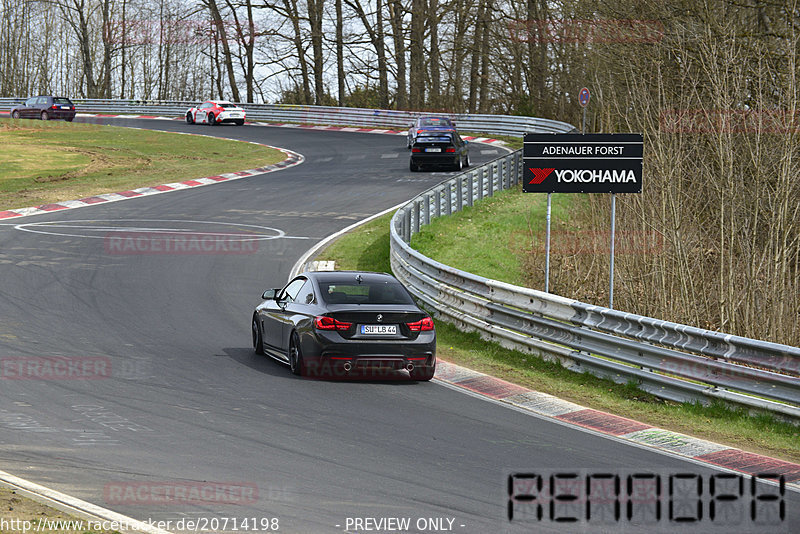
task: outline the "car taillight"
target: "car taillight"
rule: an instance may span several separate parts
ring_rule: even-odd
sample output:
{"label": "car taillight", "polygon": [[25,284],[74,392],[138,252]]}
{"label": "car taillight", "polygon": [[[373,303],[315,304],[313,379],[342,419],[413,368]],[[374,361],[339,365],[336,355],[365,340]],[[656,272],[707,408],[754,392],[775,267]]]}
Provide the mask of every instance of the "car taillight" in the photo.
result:
{"label": "car taillight", "polygon": [[314,325],[317,330],[332,330],[345,331],[350,329],[353,323],[347,322],[339,321],[331,317],[325,316],[317,316],[314,320]]}
{"label": "car taillight", "polygon": [[455,153],[456,151],[456,149],[454,148],[446,148],[445,152],[448,153]]}
{"label": "car taillight", "polygon": [[430,331],[434,330],[434,323],[430,317],[425,317],[419,321],[407,323],[409,330],[413,332],[426,331]]}
{"label": "car taillight", "polygon": [[422,149],[420,148],[412,148],[412,153],[421,153],[422,151]]}
{"label": "car taillight", "polygon": [[58,106],[54,104],[54,105],[51,106],[51,109],[59,109],[59,107]]}

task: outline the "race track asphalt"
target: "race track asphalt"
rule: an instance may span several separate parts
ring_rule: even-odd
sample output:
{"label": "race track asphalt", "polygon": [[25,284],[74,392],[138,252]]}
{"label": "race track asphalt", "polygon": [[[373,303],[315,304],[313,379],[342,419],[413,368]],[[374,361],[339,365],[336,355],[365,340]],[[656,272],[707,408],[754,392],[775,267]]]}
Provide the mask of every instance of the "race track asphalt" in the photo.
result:
{"label": "race track asphalt", "polygon": [[[404,137],[256,126],[211,128],[174,122],[112,119],[105,123],[219,135],[289,148],[306,156],[303,164],[285,170],[211,186],[7,221],[0,225],[0,360],[46,364],[39,358],[62,356],[93,367],[88,380],[4,376],[0,381],[0,469],[141,520],[216,519],[217,531],[232,530],[232,520],[279,518],[280,532],[296,533],[393,532],[354,527],[353,518],[410,518],[412,531],[443,531],[426,518],[452,519],[453,533],[569,532],[578,527],[552,522],[508,523],[507,475],[512,470],[586,469],[620,473],[631,469],[664,474],[692,471],[708,477],[716,472],[689,462],[526,414],[435,383],[309,380],[297,378],[278,363],[252,353],[249,319],[263,289],[282,286],[294,262],[314,243],[356,221],[397,204],[446,178],[443,173],[409,173]],[[247,249],[198,254],[114,249],[114,235],[150,235],[154,232],[191,233],[222,239],[255,234],[263,238]],[[790,491],[785,495],[787,519],[768,531],[779,532],[800,524],[800,498]],[[662,524],[631,532],[711,532],[715,525]],[[719,527],[725,533],[765,531],[745,520],[744,525]],[[166,490],[195,496],[173,502],[160,497]],[[473,149],[473,164],[498,156]],[[627,531],[619,525],[578,531]]]}

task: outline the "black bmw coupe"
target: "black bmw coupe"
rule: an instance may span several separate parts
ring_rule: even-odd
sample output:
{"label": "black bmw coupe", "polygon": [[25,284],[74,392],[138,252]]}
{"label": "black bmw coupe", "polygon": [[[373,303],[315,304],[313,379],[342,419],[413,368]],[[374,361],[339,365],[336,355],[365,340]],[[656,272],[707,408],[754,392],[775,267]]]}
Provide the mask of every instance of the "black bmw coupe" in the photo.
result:
{"label": "black bmw coupe", "polygon": [[263,302],[256,307],[252,320],[252,336],[255,353],[267,355],[289,366],[294,374],[313,377],[376,376],[376,370],[388,378],[408,376],[415,380],[428,381],[434,376],[436,364],[436,338],[433,319],[416,305],[411,295],[397,279],[386,273],[346,271],[303,272],[281,289],[269,289],[262,294]]}

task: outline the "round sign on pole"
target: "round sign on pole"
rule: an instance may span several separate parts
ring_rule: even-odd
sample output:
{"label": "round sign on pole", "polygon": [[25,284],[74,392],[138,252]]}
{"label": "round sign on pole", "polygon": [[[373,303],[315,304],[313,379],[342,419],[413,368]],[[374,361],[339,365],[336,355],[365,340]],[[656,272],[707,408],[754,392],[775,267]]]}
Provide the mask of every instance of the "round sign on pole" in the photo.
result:
{"label": "round sign on pole", "polygon": [[586,107],[588,104],[590,100],[590,93],[588,89],[589,88],[584,87],[580,90],[579,95],[579,102],[582,107]]}

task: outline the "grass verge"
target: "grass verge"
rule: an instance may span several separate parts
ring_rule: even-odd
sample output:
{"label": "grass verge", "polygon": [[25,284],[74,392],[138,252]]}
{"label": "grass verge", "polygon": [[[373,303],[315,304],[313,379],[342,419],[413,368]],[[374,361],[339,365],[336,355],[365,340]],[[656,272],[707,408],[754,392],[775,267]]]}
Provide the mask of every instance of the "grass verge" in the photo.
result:
{"label": "grass verge", "polygon": [[[800,428],[767,415],[754,416],[718,403],[706,406],[665,401],[640,390],[633,384],[618,385],[612,381],[570,371],[556,364],[482,340],[477,333],[465,333],[442,321],[437,321],[438,356],[442,359],[592,408],[637,420],[655,426],[793,462],[800,462]],[[515,232],[526,233],[528,217],[538,218],[542,208],[532,199],[522,206],[509,194],[500,194],[462,212],[437,219],[412,241],[414,248],[443,263],[488,277],[513,282],[521,275],[519,266],[514,264]],[[359,269],[389,272],[389,224],[391,213],[358,228],[335,241],[317,257],[321,260],[336,260],[336,269]],[[563,225],[567,207],[565,199],[554,196],[554,220]],[[487,243],[494,244],[488,253],[481,252]],[[516,220],[516,224],[501,219]]]}
{"label": "grass verge", "polygon": [[4,147],[0,154],[0,210],[17,208],[75,199],[97,194],[114,192],[265,166],[281,161],[286,157],[280,151],[244,142],[92,124],[46,121],[0,119],[0,143]]}
{"label": "grass verge", "polygon": [[0,525],[0,534],[17,534],[25,531],[58,534],[115,534],[119,532],[115,530],[100,530],[88,528],[94,526],[87,520],[82,520],[22,495],[13,489],[0,486]]}

